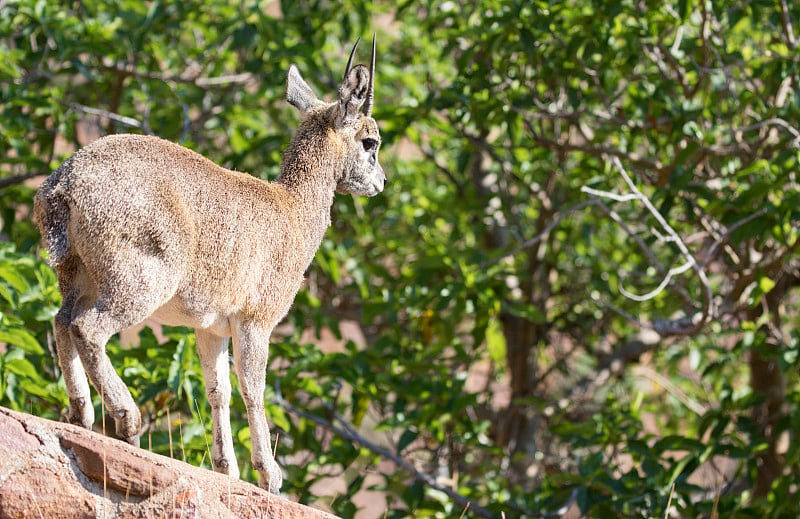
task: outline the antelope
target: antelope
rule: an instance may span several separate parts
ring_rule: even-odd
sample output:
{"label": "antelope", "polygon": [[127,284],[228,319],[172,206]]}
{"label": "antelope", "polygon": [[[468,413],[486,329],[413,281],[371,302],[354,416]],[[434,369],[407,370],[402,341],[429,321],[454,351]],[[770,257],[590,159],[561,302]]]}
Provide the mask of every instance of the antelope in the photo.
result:
{"label": "antelope", "polygon": [[271,182],[221,167],[195,152],[157,137],[130,134],[106,136],[80,149],[48,177],[35,196],[34,216],[58,279],[63,302],[53,321],[56,347],[69,398],[68,421],[90,429],[95,419],[87,376],[115,420],[116,435],[137,446],[142,417],[127,387],[116,373],[104,349],[111,336],[148,318],[162,324],[193,326],[212,416],[213,433],[212,462],[214,470],[239,478],[230,425],[231,388],[227,339],[232,338],[233,363],[247,412],[252,441],[252,463],[259,476],[259,486],[278,494],[284,477],[274,458],[263,404],[270,332],[286,316],[328,226],[335,192],[373,197],[385,188],[386,176],[377,159],[382,137],[372,113],[374,97],[375,41],[373,37],[370,67],[351,64],[359,41],[351,49],[336,102],[320,101],[293,64],[288,71],[286,100],[301,112],[303,119],[282,158],[279,178]]}

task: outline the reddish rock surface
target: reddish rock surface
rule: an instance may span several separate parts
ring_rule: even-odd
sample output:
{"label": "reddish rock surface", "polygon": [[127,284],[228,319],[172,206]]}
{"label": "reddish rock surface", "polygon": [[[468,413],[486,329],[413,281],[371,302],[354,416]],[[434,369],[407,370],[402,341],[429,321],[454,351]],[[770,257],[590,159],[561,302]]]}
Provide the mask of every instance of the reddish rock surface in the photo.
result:
{"label": "reddish rock surface", "polygon": [[127,444],[69,424],[54,422],[0,407],[0,518],[166,518],[173,519],[206,518],[240,518],[337,519],[333,515],[298,504],[268,493],[251,484],[136,448]]}

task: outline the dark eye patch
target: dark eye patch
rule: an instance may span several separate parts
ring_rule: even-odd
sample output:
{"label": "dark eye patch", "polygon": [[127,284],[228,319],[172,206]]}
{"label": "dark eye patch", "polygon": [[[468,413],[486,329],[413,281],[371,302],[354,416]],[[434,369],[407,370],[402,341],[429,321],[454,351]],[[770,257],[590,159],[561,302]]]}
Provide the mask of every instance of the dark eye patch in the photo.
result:
{"label": "dark eye patch", "polygon": [[379,144],[377,140],[372,138],[365,138],[361,141],[363,147],[365,151],[373,151],[377,149],[378,145]]}

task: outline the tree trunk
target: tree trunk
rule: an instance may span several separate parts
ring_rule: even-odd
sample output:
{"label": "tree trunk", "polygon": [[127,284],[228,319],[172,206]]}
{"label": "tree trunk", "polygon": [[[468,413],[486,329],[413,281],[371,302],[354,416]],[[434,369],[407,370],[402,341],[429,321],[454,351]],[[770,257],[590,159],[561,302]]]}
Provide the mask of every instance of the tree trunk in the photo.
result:
{"label": "tree trunk", "polygon": [[752,349],[750,353],[749,362],[751,374],[751,387],[754,393],[760,393],[764,395],[765,401],[753,409],[753,418],[763,436],[767,442],[767,449],[757,454],[758,466],[754,488],[754,496],[759,497],[764,497],[768,494],[773,482],[780,476],[785,467],[785,460],[779,451],[780,432],[778,428],[780,421],[784,418],[785,386],[779,364],[777,359],[765,359],[757,349]]}
{"label": "tree trunk", "polygon": [[144,517],[191,518],[256,517],[260,518],[335,519],[333,515],[310,508],[271,494],[251,484],[140,449],[119,441],[69,424],[54,422],[0,407],[0,518],[140,518]]}
{"label": "tree trunk", "polygon": [[758,465],[754,487],[754,496],[763,498],[768,494],[773,482],[779,477],[785,468],[786,461],[779,448],[781,433],[779,426],[785,415],[786,389],[778,358],[773,357],[767,358],[761,353],[762,349],[782,348],[784,340],[781,327],[780,303],[785,300],[787,293],[795,281],[794,277],[787,274],[780,274],[775,285],[771,291],[763,296],[762,303],[751,309],[747,318],[756,323],[764,313],[768,315],[770,324],[763,324],[759,330],[765,338],[763,343],[753,345],[748,359],[751,379],[751,387],[754,393],[761,393],[765,401],[753,409],[753,419],[767,443],[768,448],[757,455]]}

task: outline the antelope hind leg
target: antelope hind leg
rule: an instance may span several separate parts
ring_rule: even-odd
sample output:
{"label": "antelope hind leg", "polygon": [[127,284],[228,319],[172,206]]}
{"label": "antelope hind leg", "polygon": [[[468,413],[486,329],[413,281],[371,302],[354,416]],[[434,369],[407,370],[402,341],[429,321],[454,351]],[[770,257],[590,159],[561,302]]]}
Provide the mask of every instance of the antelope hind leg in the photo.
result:
{"label": "antelope hind leg", "polygon": [[72,339],[69,326],[76,297],[74,293],[64,295],[62,306],[54,320],[55,340],[56,348],[69,399],[68,422],[91,430],[95,418],[94,410],[91,398],[89,385],[79,356]]}
{"label": "antelope hind leg", "polygon": [[230,421],[230,410],[231,388],[227,338],[220,338],[202,330],[195,330],[198,353],[203,369],[207,397],[212,410],[212,426],[213,430],[212,461],[214,470],[236,478],[239,478],[239,470],[234,451]]}

